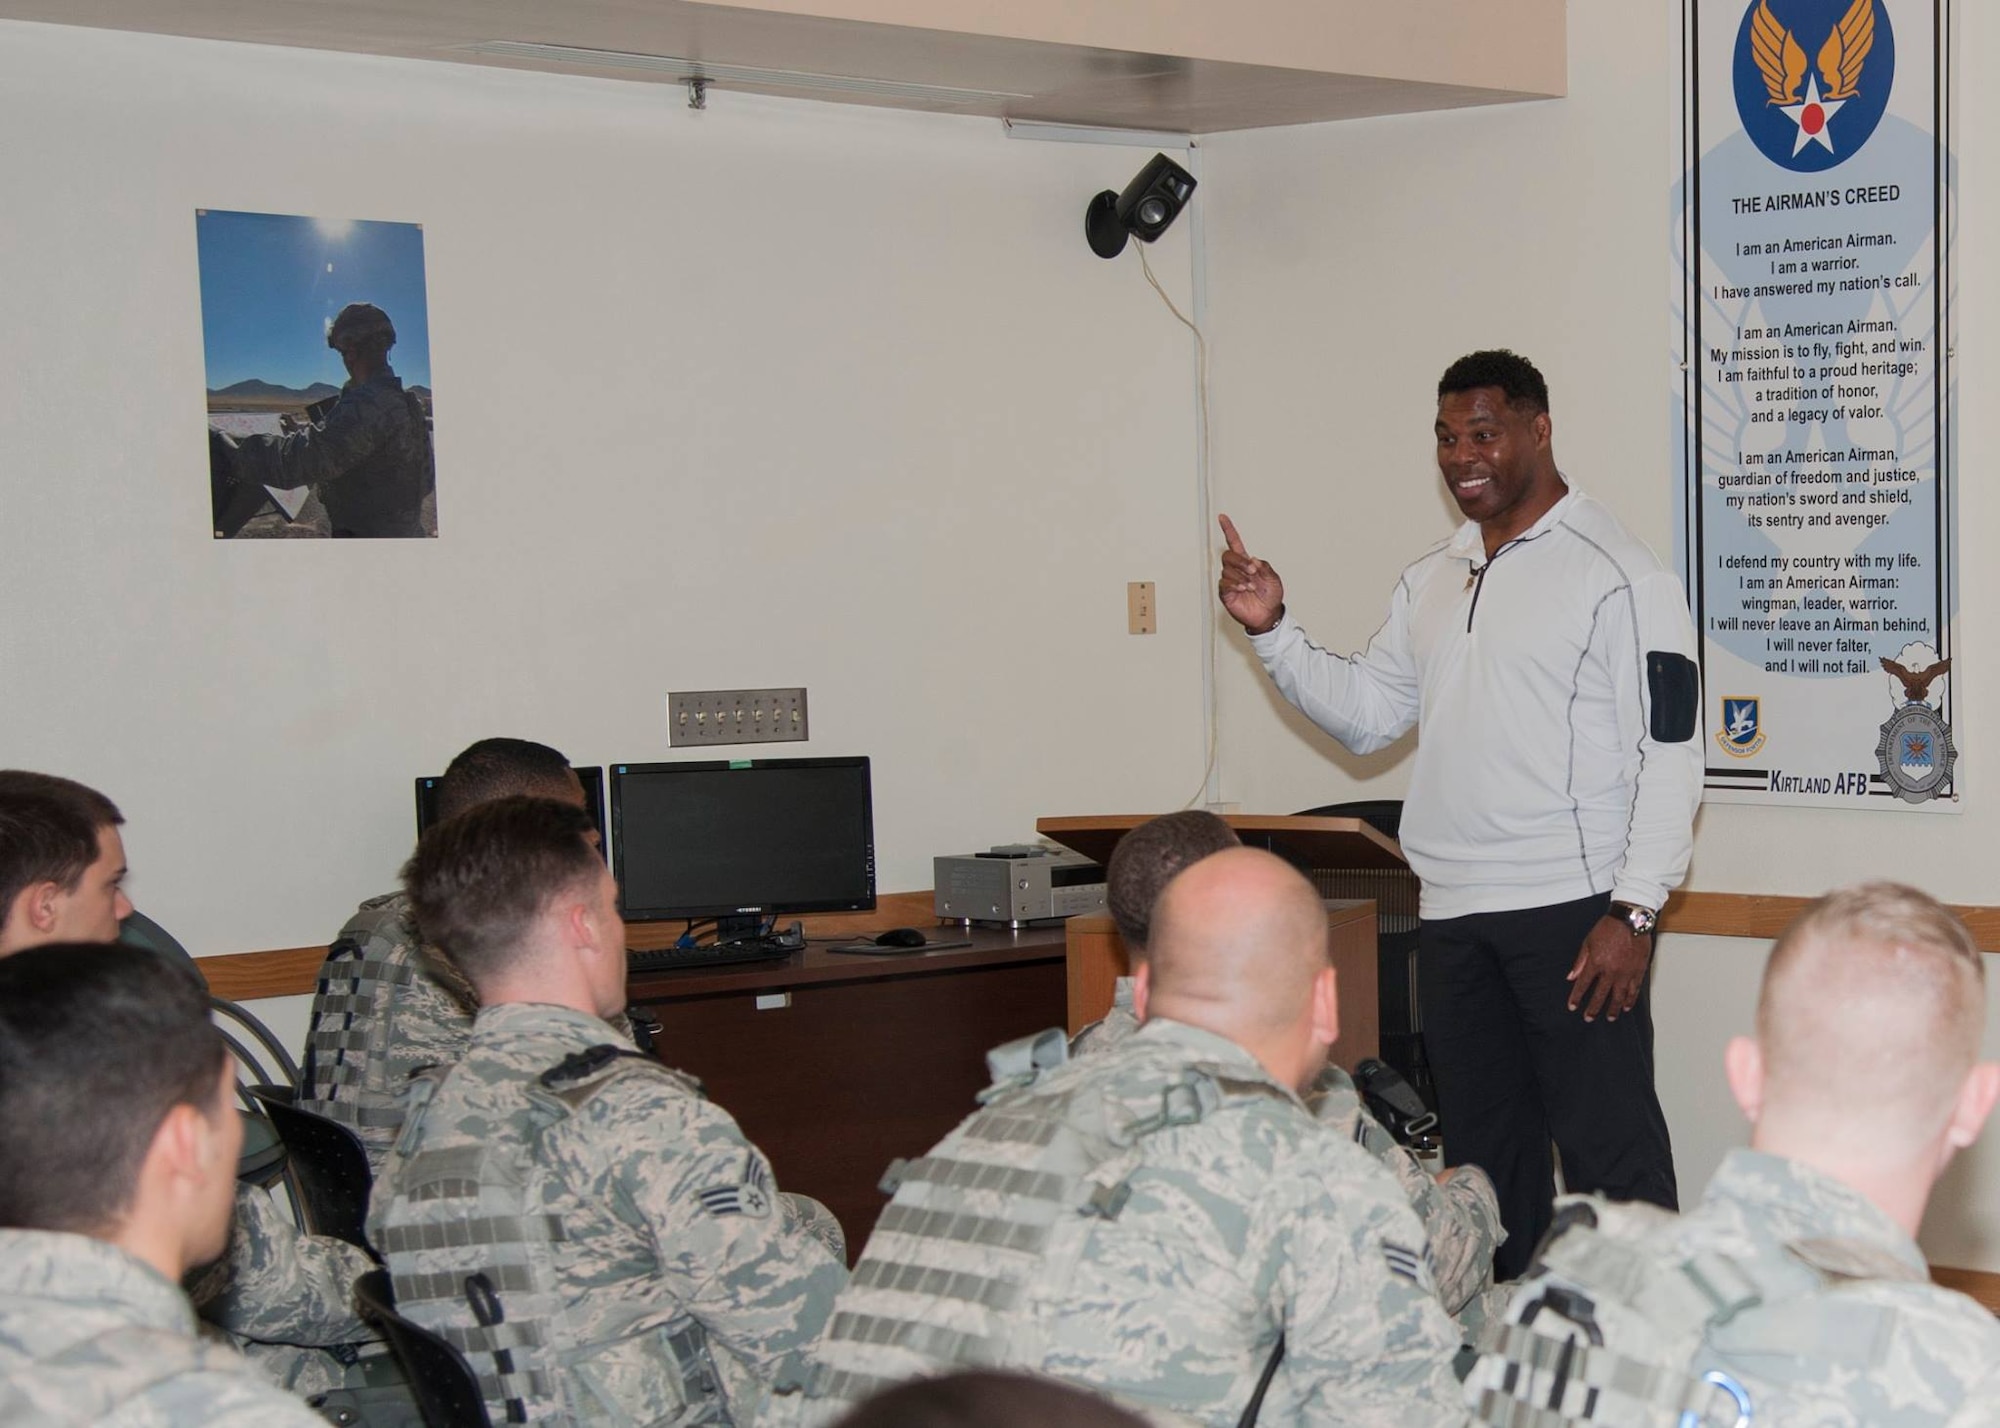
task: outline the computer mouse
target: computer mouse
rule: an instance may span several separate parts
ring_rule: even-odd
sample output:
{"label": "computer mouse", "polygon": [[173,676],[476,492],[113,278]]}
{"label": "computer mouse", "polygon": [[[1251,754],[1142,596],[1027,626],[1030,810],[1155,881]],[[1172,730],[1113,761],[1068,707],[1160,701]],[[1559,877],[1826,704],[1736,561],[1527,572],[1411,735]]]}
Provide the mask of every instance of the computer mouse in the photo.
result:
{"label": "computer mouse", "polygon": [[874,945],[885,947],[912,948],[925,946],[927,942],[925,935],[918,929],[905,927],[886,930],[873,939]]}

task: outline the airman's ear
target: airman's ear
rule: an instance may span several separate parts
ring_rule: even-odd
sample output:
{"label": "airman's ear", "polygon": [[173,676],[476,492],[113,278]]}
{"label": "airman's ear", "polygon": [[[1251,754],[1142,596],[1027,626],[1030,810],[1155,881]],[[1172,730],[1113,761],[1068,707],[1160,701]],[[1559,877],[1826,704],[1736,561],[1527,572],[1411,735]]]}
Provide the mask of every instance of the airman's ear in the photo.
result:
{"label": "airman's ear", "polygon": [[2000,1095],[2000,1063],[1987,1062],[1974,1065],[1962,1085],[1946,1132],[1947,1160],[1950,1153],[1967,1148],[1975,1141]]}
{"label": "airman's ear", "polygon": [[1765,1086],[1765,1069],[1760,1045],[1751,1037],[1739,1036],[1730,1040],[1725,1053],[1725,1070],[1733,1096],[1748,1120],[1754,1125],[1760,1118]]}

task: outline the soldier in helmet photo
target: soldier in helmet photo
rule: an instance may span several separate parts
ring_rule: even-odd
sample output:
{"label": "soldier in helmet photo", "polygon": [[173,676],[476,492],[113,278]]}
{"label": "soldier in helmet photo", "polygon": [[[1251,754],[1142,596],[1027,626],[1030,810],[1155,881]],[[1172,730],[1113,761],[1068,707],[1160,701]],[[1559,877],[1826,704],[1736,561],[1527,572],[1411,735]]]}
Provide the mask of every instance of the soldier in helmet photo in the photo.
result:
{"label": "soldier in helmet photo", "polygon": [[326,344],[340,355],[349,379],[336,398],[307,408],[307,420],[281,433],[237,438],[211,433],[217,531],[249,534],[254,523],[268,514],[269,491],[311,488],[311,498],[292,518],[293,524],[310,518],[313,501],[323,508],[327,533],[335,537],[433,537],[437,534],[434,469],[428,411],[396,375],[388,358],[397,336],[391,316],[370,302],[345,305],[327,329]]}

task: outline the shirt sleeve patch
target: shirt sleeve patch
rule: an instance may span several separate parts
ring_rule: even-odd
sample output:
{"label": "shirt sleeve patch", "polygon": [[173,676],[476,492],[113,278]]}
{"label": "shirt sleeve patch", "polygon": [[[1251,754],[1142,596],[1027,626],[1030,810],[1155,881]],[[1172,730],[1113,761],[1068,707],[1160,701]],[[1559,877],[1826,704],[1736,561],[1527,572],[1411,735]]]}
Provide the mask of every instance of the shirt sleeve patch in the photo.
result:
{"label": "shirt sleeve patch", "polygon": [[705,1212],[716,1217],[739,1215],[760,1219],[770,1216],[774,1205],[768,1169],[758,1156],[753,1152],[746,1155],[741,1178],[735,1183],[713,1186],[698,1193],[698,1201]]}
{"label": "shirt sleeve patch", "polygon": [[1435,1280],[1428,1246],[1420,1251],[1383,1240],[1382,1249],[1385,1263],[1390,1273],[1412,1282],[1427,1293],[1435,1294]]}

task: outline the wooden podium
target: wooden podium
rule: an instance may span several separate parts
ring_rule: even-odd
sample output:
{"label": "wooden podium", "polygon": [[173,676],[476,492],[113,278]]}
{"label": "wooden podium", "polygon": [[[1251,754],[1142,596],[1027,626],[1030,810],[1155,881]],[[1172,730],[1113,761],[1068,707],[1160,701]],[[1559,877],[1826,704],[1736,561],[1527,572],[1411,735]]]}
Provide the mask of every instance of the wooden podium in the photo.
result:
{"label": "wooden podium", "polygon": [[[1306,869],[1392,870],[1406,867],[1397,844],[1360,819],[1337,817],[1294,817],[1236,814],[1223,816],[1247,846],[1263,847]],[[1380,1022],[1375,903],[1371,900],[1330,900],[1328,904],[1333,960],[1338,972],[1341,1034],[1332,1058],[1350,1072],[1358,1061],[1378,1055]],[[1129,958],[1109,916],[1072,917],[1066,925],[1067,1017],[1071,1034],[1103,1016],[1111,1007],[1116,979],[1128,972]],[[1114,815],[1086,817],[1047,817],[1037,821],[1037,832],[1095,861],[1106,864],[1120,837],[1154,815]]]}

